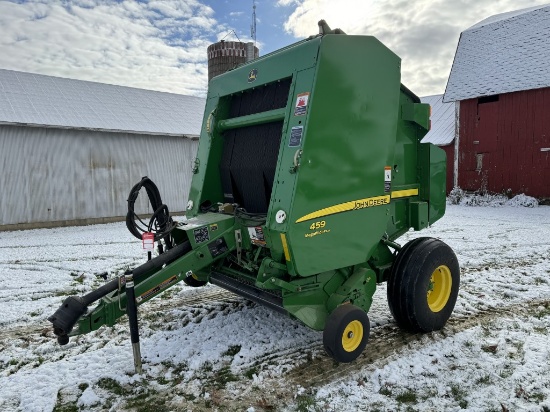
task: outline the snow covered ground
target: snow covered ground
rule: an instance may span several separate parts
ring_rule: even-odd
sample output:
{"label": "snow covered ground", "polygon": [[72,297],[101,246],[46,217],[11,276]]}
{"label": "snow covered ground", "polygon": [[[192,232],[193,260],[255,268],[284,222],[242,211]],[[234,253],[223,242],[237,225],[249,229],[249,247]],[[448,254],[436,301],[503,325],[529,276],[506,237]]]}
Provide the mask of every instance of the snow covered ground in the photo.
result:
{"label": "snow covered ground", "polygon": [[95,275],[107,271],[112,276],[145,260],[139,244],[127,231],[123,223],[82,227],[0,233],[0,411],[22,411],[135,410],[142,411],[201,410],[284,411],[393,411],[397,410],[438,411],[468,410],[473,411],[550,411],[550,207],[474,207],[450,205],[444,218],[423,232],[410,232],[399,241],[403,242],[419,236],[439,237],[455,250],[462,268],[461,292],[453,315],[444,331],[423,335],[405,333],[396,327],[387,308],[385,285],[380,285],[370,314],[372,330],[369,345],[359,359],[350,365],[336,364],[322,353],[321,333],[310,330],[295,321],[212,286],[196,289],[180,284],[140,308],[141,342],[145,373],[134,375],[128,328],[124,317],[117,325],[74,339],[65,348],[57,345],[47,320],[67,295],[84,293],[104,282]]}

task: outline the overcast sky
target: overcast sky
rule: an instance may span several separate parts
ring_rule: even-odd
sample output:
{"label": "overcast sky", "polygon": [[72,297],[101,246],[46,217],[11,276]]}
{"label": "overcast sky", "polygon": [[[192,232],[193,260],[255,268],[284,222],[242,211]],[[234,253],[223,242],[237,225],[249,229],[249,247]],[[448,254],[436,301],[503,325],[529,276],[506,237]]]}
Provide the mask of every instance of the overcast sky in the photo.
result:
{"label": "overcast sky", "polygon": [[[207,88],[206,46],[220,39],[249,41],[252,9],[252,0],[178,0],[146,1],[114,0],[12,1],[0,0],[0,68],[31,72],[176,93],[204,96]],[[257,0],[257,38],[261,55],[318,32],[317,21],[323,17],[333,29],[338,27],[350,34],[374,35],[402,58],[402,82],[419,96],[444,93],[460,32],[491,15],[544,4],[549,1],[501,0]]]}

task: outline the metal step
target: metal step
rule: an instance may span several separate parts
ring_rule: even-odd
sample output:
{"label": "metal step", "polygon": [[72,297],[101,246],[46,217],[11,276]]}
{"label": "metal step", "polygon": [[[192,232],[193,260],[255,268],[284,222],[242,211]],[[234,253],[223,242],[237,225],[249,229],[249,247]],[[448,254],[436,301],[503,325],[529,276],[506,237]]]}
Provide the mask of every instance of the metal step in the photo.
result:
{"label": "metal step", "polygon": [[246,283],[241,282],[234,278],[218,272],[212,272],[209,279],[210,283],[218,286],[259,304],[281,313],[288,314],[288,313],[283,307],[282,297],[275,295]]}

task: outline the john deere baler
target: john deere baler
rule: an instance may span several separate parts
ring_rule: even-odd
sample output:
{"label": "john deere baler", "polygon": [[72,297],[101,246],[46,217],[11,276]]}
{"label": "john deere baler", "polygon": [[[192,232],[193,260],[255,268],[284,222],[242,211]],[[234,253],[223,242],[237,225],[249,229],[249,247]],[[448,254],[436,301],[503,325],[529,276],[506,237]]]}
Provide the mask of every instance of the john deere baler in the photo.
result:
{"label": "john deere baler", "polygon": [[[209,282],[288,315],[323,333],[324,348],[336,361],[349,362],[361,354],[368,340],[369,320],[367,316],[377,284],[388,281],[388,303],[398,325],[413,331],[431,331],[443,328],[453,309],[459,289],[459,266],[453,251],[441,241],[430,238],[418,238],[401,247],[394,241],[409,229],[421,230],[445,215],[445,152],[431,144],[419,143],[430,127],[430,108],[400,83],[400,58],[372,36],[349,36],[320,22],[321,33],[241,66],[210,80],[203,124],[187,208],[187,219],[174,223],[150,179],[144,179],[132,190],[129,205],[143,185],[148,191],[155,214],[147,231],[155,233],[158,256],[83,297],[69,297],[50,319],[61,343],[67,343],[69,335],[82,334],[114,323],[120,316],[129,313],[133,343],[137,343],[136,307],[182,280],[192,286],[202,286]],[[132,206],[127,223],[136,236],[141,237],[135,226]],[[98,306],[87,310],[98,299]]]}

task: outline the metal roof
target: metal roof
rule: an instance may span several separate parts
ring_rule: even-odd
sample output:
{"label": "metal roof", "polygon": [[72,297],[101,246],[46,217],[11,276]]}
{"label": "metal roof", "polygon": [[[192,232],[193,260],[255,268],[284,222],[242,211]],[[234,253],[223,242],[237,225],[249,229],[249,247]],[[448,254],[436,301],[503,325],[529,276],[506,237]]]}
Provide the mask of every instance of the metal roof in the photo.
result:
{"label": "metal roof", "polygon": [[456,123],[455,116],[455,102],[443,103],[443,95],[435,95],[431,96],[421,97],[421,102],[424,103],[430,104],[431,108],[431,129],[422,140],[422,143],[432,143],[439,146],[444,146],[450,144],[455,137],[455,127]]}
{"label": "metal roof", "polygon": [[206,99],[202,98],[78,80],[0,69],[0,123],[19,124],[53,127],[105,130],[160,135],[183,135],[191,137],[199,136]]}
{"label": "metal roof", "polygon": [[444,97],[444,102],[455,101],[517,91],[550,87],[550,18],[550,4],[489,17],[466,30],[461,34]]}

